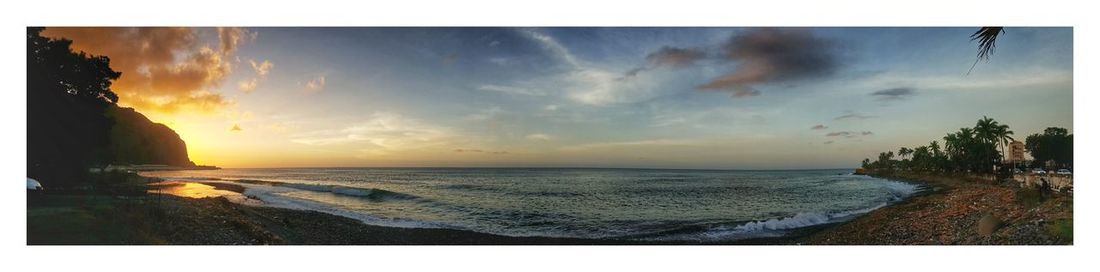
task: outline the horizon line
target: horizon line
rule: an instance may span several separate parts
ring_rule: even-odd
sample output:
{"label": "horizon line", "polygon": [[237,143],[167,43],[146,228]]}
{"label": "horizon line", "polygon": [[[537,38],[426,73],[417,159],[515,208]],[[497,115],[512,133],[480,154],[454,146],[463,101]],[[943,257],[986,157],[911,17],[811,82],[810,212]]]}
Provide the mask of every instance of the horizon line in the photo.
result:
{"label": "horizon line", "polygon": [[383,169],[603,169],[626,170],[682,170],[705,171],[802,171],[825,170],[852,170],[859,167],[847,168],[800,168],[772,169],[758,169],[706,168],[673,168],[651,167],[594,167],[572,166],[330,166],[280,167],[222,167],[214,166],[220,169],[362,169],[366,168]]}

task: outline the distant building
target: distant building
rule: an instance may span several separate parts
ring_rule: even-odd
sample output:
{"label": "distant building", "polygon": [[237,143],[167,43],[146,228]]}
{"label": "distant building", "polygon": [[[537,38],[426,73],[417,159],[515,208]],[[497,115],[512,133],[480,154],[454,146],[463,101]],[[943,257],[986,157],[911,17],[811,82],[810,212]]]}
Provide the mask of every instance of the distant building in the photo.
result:
{"label": "distant building", "polygon": [[1025,155],[1025,144],[1022,142],[1013,140],[1008,146],[1007,157],[1007,162],[1015,163],[1022,162],[1026,160]]}

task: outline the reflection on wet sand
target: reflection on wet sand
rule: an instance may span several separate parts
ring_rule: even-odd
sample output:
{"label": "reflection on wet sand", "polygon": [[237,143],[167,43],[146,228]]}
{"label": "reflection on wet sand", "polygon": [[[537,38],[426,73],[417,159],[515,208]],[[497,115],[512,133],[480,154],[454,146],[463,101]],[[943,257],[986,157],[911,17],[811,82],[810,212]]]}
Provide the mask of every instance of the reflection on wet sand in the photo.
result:
{"label": "reflection on wet sand", "polygon": [[155,189],[148,190],[151,193],[156,193],[167,194],[184,197],[197,198],[218,197],[223,196],[229,198],[235,198],[244,196],[241,193],[232,191],[218,189],[217,187],[205,184],[192,182],[174,181],[165,181],[151,184]]}

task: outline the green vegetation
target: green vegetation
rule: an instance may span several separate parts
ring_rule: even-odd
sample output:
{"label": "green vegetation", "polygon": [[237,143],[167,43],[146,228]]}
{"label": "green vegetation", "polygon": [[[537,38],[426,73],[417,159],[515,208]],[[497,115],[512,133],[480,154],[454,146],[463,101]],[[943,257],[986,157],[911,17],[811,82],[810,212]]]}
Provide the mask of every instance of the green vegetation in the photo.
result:
{"label": "green vegetation", "polygon": [[[893,151],[882,152],[875,161],[863,159],[862,168],[874,171],[906,171],[940,173],[1010,174],[1011,167],[1003,164],[1006,158],[1004,153],[1013,139],[1014,132],[1007,125],[1001,124],[991,118],[983,117],[971,128],[960,128],[958,132],[950,133],[943,137],[943,150],[938,141],[931,141],[929,145],[912,148],[902,147],[897,151],[898,160]],[[1050,160],[1060,167],[1072,167],[1072,137],[1065,128],[1047,128],[1043,134],[1035,134],[1027,137],[1027,149],[1036,159],[1036,163],[1041,164]]]}
{"label": "green vegetation", "polygon": [[1060,219],[1062,220],[1057,220],[1048,225],[1047,231],[1049,235],[1055,237],[1064,241],[1073,241],[1073,219]]}
{"label": "green vegetation", "polygon": [[1034,134],[1027,137],[1025,141],[1025,147],[1035,159],[1033,167],[1042,167],[1047,164],[1053,168],[1072,168],[1073,158],[1073,135],[1063,128],[1051,127],[1044,130],[1043,134]]}

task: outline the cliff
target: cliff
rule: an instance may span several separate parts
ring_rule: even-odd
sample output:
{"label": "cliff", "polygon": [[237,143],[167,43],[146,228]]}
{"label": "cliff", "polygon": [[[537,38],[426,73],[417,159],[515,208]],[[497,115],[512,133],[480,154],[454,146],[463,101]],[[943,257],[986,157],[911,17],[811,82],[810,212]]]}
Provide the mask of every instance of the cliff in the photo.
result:
{"label": "cliff", "polygon": [[175,166],[194,166],[194,163],[189,160],[185,143],[175,131],[162,124],[153,122],[133,109],[114,106],[110,106],[104,114],[115,122],[110,131],[110,143],[108,149],[115,165],[140,164],[159,164]]}

